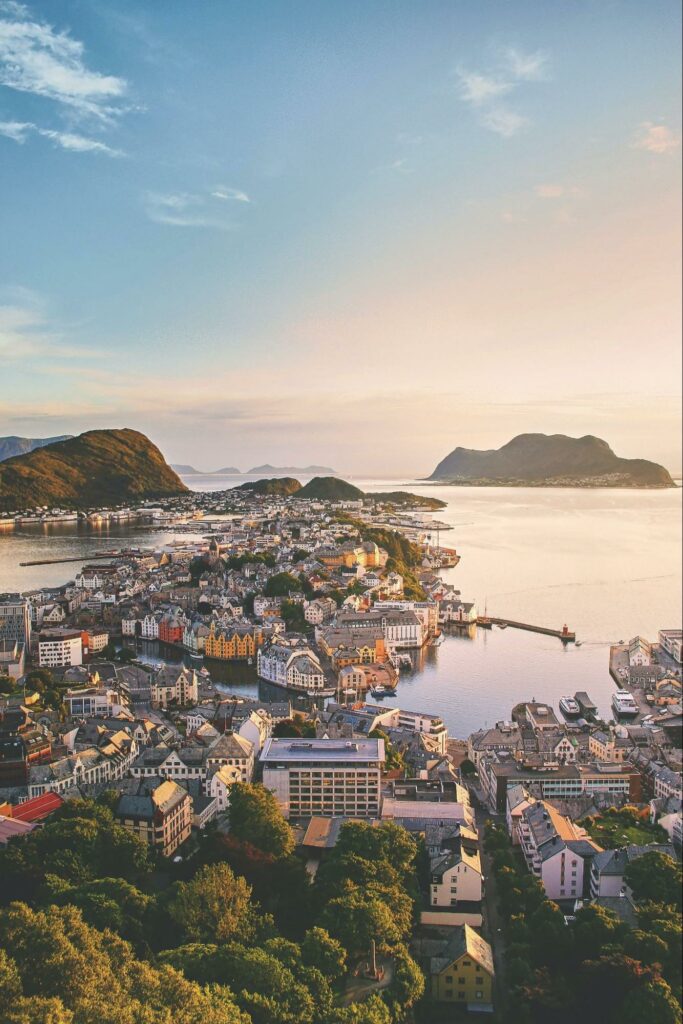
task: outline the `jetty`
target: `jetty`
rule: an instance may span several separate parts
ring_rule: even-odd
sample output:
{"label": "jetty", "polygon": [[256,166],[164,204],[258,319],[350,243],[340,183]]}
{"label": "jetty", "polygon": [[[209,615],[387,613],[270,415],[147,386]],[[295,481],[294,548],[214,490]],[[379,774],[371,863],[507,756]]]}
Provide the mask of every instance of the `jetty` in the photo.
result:
{"label": "jetty", "polygon": [[490,616],[486,616],[482,624],[487,627],[489,623],[504,627],[509,627],[555,637],[566,643],[573,643],[576,639],[576,634],[565,625],[560,630],[537,625],[501,618]]}

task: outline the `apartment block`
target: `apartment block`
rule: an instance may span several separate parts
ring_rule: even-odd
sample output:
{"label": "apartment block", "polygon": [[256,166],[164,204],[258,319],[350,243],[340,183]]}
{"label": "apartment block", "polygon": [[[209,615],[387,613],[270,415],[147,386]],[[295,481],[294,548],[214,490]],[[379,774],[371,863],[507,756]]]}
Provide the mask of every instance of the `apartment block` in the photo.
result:
{"label": "apartment block", "polygon": [[286,818],[319,816],[324,817],[341,816],[378,818],[380,811],[380,779],[385,760],[384,740],[380,739],[360,739],[346,742],[332,739],[297,740],[270,737],[266,742],[260,759],[263,769],[263,785],[273,792]]}

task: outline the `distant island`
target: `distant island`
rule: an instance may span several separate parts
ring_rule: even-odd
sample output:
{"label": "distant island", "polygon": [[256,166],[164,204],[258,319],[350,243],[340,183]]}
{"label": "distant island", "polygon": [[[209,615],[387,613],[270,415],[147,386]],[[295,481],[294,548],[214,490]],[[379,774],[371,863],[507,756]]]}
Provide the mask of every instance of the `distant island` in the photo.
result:
{"label": "distant island", "polygon": [[171,464],[171,468],[178,474],[182,476],[203,475],[242,475],[240,470],[235,467],[226,467],[212,471],[205,471],[199,470],[190,465],[184,464]]}
{"label": "distant island", "polygon": [[245,475],[268,474],[272,476],[293,475],[293,474],[321,476],[330,476],[335,477],[339,475],[335,470],[325,466],[311,465],[304,467],[286,466],[288,467],[278,467],[268,464],[250,468]]}
{"label": "distant island", "polygon": [[38,448],[26,454],[16,456],[0,463],[0,510],[7,511],[47,505],[75,508],[120,504],[129,501],[172,496],[187,493],[188,489],[166,461],[157,447],[143,434],[130,429],[115,430],[94,430],[66,440]]}
{"label": "distant island", "polygon": [[288,477],[264,478],[263,479],[242,484],[234,490],[247,491],[258,495],[287,497],[292,496],[303,499],[337,501],[346,501],[369,500],[408,507],[435,510],[446,507],[447,503],[435,498],[428,498],[402,491],[366,493],[355,486],[337,477],[316,477],[304,486],[295,478]]}
{"label": "distant island", "polygon": [[70,439],[73,435],[61,435],[45,438],[29,438],[11,435],[13,436],[0,437],[0,462],[16,456],[26,454],[36,449],[62,441]]}
{"label": "distant island", "polygon": [[662,488],[675,486],[672,477],[663,466],[646,460],[619,458],[604,440],[590,435],[579,438],[558,434],[529,433],[519,435],[499,449],[481,451],[458,447],[437,465],[428,480],[470,486],[614,487],[627,488]]}

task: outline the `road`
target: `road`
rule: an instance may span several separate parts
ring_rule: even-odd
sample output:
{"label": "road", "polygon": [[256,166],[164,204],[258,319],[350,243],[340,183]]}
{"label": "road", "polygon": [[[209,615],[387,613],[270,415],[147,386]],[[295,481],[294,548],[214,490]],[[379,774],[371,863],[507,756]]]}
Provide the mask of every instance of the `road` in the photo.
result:
{"label": "road", "polygon": [[485,825],[488,821],[499,824],[503,821],[501,814],[492,814],[479,798],[474,787],[470,785],[470,793],[480,839],[480,853],[485,882],[484,899],[482,903],[483,929],[485,937],[492,947],[495,969],[494,1004],[499,1011],[505,1011],[506,997],[504,981],[505,963],[505,942],[499,910],[496,883],[490,856],[484,848]]}

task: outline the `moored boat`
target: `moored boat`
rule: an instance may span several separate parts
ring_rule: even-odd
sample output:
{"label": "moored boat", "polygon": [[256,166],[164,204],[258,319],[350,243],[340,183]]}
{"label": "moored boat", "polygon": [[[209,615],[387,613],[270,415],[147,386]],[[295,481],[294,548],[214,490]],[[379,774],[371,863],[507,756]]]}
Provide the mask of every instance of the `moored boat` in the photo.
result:
{"label": "moored boat", "polygon": [[559,702],[560,709],[565,717],[570,718],[574,718],[579,716],[581,710],[577,701],[572,696],[562,696]]}
{"label": "moored boat", "polygon": [[612,706],[615,713],[620,716],[634,716],[638,714],[638,706],[630,691],[626,690],[618,690],[613,694],[611,702]]}

